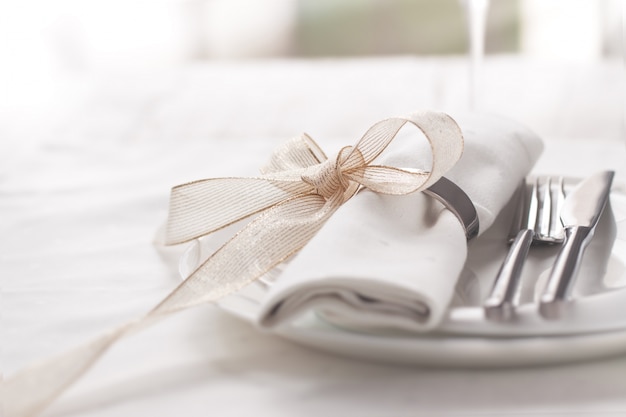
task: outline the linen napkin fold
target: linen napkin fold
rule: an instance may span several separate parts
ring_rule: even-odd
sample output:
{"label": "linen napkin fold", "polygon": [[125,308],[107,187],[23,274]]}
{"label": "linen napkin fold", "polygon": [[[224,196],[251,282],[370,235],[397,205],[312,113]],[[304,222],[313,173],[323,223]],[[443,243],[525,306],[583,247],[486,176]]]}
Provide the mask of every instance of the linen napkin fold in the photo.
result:
{"label": "linen napkin fold", "polygon": [[[467,256],[467,244],[463,228],[457,218],[440,203],[422,193],[399,196],[383,195],[364,190],[340,208],[318,233],[287,266],[262,302],[258,323],[264,327],[272,327],[291,322],[307,312],[313,312],[340,326],[365,331],[397,330],[419,332],[431,330],[441,322],[454,293],[455,286]],[[543,148],[540,138],[524,126],[502,117],[482,114],[455,117],[462,130],[465,143],[463,157],[446,176],[464,190],[477,207],[481,234],[488,228],[536,162]],[[408,142],[382,162],[404,167],[422,166],[429,153],[428,144]]]}

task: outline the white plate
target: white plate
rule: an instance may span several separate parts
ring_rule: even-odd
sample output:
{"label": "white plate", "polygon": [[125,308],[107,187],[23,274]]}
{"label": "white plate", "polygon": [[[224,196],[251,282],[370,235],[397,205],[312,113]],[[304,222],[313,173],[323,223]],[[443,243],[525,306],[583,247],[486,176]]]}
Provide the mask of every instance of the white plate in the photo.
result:
{"label": "white plate", "polygon": [[[301,344],[342,355],[389,362],[435,366],[490,367],[552,364],[614,355],[626,352],[626,187],[615,184],[611,196],[611,202],[600,221],[594,238],[587,249],[574,290],[575,299],[565,317],[555,321],[544,320],[538,314],[534,301],[536,288],[541,288],[541,278],[546,276],[558,247],[532,249],[530,259],[524,270],[522,302],[517,318],[511,323],[497,323],[485,320],[480,305],[488,290],[507,249],[504,240],[512,208],[505,209],[491,229],[470,244],[466,267],[457,287],[457,293],[448,317],[436,333],[416,335],[410,334],[369,334],[353,332],[333,326],[311,314],[289,326],[274,330],[276,334]],[[220,302],[220,306],[227,311],[250,322],[255,322],[267,284],[261,281]]]}

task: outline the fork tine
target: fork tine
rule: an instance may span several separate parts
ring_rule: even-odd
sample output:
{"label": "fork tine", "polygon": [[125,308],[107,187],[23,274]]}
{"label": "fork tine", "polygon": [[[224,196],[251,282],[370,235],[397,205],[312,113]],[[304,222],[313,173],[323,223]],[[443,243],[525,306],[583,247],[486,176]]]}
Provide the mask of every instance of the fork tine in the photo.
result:
{"label": "fork tine", "polygon": [[552,190],[552,200],[554,205],[554,209],[551,212],[549,236],[557,241],[561,241],[564,237],[564,231],[560,216],[561,210],[565,200],[564,177],[560,176],[556,185]]}
{"label": "fork tine", "polygon": [[541,184],[538,185],[539,211],[537,220],[539,220],[535,226],[535,231],[537,238],[542,240],[549,236],[550,230],[550,224],[552,208],[551,187],[551,183],[552,181],[550,177],[545,177],[541,179]]}
{"label": "fork tine", "polygon": [[538,218],[538,214],[540,210],[539,206],[540,202],[538,197],[539,195],[539,178],[535,178],[530,192],[529,197],[527,215],[526,228],[535,230],[537,224]]}

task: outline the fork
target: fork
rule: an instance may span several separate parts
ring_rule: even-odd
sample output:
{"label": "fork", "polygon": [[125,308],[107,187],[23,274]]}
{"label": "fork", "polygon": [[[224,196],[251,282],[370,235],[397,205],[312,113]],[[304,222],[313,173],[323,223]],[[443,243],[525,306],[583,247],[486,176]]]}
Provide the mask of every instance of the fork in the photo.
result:
{"label": "fork", "polygon": [[564,182],[562,177],[541,176],[534,179],[524,179],[518,191],[518,200],[511,227],[510,239],[512,243],[507,255],[497,275],[491,291],[483,306],[485,317],[494,320],[510,320],[515,312],[515,308],[519,300],[521,273],[531,245],[542,244],[555,244],[562,243],[564,238],[564,231],[560,219],[559,214],[565,198]]}

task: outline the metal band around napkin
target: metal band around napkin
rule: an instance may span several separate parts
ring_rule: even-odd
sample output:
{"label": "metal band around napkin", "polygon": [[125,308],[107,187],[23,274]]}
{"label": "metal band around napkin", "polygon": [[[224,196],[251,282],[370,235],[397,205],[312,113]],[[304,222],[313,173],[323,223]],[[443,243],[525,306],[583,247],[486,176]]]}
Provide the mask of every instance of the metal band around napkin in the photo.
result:
{"label": "metal band around napkin", "polygon": [[[258,215],[202,264],[160,303],[143,317],[119,327],[83,345],[19,372],[5,381],[2,392],[5,416],[10,417],[34,416],[79,377],[113,344],[123,337],[171,313],[203,303],[215,301],[246,286],[301,249],[324,224],[327,219],[362,186],[378,193],[399,195],[411,193],[429,187],[455,165],[463,150],[463,139],[460,129],[454,120],[445,113],[421,112],[404,117],[387,119],[374,124],[354,146],[343,147],[334,158],[328,159],[312,139],[304,135],[278,148],[259,178],[224,178],[200,180],[172,188],[165,240],[166,245],[180,244],[213,232],[252,215]],[[416,126],[428,140],[432,153],[430,170],[417,171],[372,164],[393,140],[401,128],[408,124]]]}

